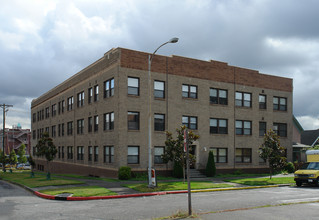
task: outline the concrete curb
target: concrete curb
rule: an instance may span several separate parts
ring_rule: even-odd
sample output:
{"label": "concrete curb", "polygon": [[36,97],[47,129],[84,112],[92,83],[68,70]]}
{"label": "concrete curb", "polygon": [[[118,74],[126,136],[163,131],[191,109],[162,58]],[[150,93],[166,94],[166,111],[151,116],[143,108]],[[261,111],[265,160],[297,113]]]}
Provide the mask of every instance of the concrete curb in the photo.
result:
{"label": "concrete curb", "polygon": [[[145,193],[141,193],[122,195],[102,196],[81,197],[65,197],[48,195],[41,193],[37,191],[33,191],[34,194],[39,197],[46,199],[54,200],[75,201],[96,200],[110,199],[131,198],[137,197],[156,196],[173,194],[177,194],[188,193],[188,191],[186,190],[181,190],[177,191],[171,191],[157,192]],[[195,190],[191,190],[192,193],[205,192],[221,191],[240,190],[254,189],[263,188],[269,188],[276,187],[291,186],[288,184],[282,184],[280,185],[273,185],[261,186],[241,187],[220,188],[214,189],[207,189]]]}

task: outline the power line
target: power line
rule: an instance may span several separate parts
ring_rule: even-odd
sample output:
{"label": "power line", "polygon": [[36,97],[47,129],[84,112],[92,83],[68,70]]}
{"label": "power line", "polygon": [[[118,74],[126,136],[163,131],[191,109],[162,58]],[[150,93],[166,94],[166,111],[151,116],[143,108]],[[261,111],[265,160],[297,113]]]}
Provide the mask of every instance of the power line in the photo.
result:
{"label": "power line", "polygon": [[[7,108],[12,107],[13,107],[13,105],[1,104],[0,103],[0,108],[3,108],[3,138],[2,136],[3,140],[3,159],[5,158],[5,146],[4,148],[5,144],[5,114],[9,109]],[[3,172],[5,172],[5,165],[4,161],[2,161]]]}

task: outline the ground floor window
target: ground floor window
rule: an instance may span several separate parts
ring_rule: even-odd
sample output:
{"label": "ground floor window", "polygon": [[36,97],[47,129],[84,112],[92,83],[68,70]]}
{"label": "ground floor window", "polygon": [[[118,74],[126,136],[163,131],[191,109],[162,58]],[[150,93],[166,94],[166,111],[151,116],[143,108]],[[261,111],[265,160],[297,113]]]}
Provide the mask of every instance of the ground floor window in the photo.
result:
{"label": "ground floor window", "polygon": [[211,151],[212,149],[214,155],[214,159],[215,163],[226,163],[228,162],[227,157],[227,152],[228,154],[227,148],[211,148]]}
{"label": "ground floor window", "polygon": [[113,163],[114,161],[114,146],[104,146],[104,163]]}
{"label": "ground floor window", "polygon": [[250,148],[236,148],[236,163],[251,163],[252,161],[252,149]]}
{"label": "ground floor window", "polygon": [[129,164],[139,164],[139,146],[128,146],[127,162]]}
{"label": "ground floor window", "polygon": [[82,146],[78,146],[77,149],[77,160],[83,160],[84,158],[84,147]]}
{"label": "ground floor window", "polygon": [[154,164],[163,164],[164,162],[162,158],[163,153],[164,155],[165,147],[160,147],[162,146],[158,147],[159,146],[155,147],[154,148]]}
{"label": "ground floor window", "polygon": [[67,149],[67,159],[73,159],[73,147],[72,146],[68,146]]}

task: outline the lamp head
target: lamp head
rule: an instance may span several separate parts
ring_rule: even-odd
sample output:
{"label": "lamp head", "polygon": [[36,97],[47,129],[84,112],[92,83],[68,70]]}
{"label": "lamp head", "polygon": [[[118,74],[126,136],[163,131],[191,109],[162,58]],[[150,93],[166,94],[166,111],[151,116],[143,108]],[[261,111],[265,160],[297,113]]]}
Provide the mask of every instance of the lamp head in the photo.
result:
{"label": "lamp head", "polygon": [[175,37],[171,39],[167,42],[170,43],[174,43],[178,42],[179,38]]}

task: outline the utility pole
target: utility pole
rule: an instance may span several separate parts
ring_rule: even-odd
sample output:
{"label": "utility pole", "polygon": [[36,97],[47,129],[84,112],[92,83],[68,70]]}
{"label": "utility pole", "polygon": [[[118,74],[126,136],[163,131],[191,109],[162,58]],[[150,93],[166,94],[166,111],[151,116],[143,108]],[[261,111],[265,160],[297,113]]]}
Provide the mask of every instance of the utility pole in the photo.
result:
{"label": "utility pole", "polygon": [[3,172],[5,172],[5,161],[4,163],[5,159],[5,113],[9,110],[5,108],[13,107],[13,105],[0,104],[0,107],[3,108],[3,153],[2,151],[3,155],[3,160],[2,162]]}

